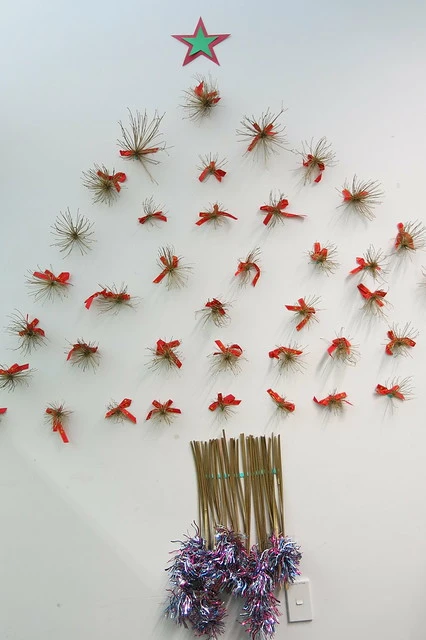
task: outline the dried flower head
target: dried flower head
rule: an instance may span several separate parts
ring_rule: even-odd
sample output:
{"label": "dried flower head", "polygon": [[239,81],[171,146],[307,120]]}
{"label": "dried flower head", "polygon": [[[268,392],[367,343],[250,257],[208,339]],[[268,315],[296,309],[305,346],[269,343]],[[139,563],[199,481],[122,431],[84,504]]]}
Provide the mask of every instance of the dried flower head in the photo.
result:
{"label": "dried flower head", "polygon": [[27,283],[31,289],[29,294],[33,295],[35,300],[50,300],[56,297],[62,297],[66,296],[70,285],[70,272],[62,272],[57,276],[50,270],[41,271],[39,266],[39,270],[34,272],[30,272],[27,278]]}
{"label": "dried flower head", "polygon": [[237,400],[234,395],[230,394],[225,396],[221,393],[217,393],[217,397],[209,406],[209,410],[213,412],[217,412],[217,415],[226,419],[231,416],[234,412],[234,407],[239,405],[241,402],[241,400]]}
{"label": "dried flower head", "polygon": [[83,185],[92,192],[93,203],[104,203],[111,205],[116,199],[121,190],[121,183],[125,182],[127,178],[126,174],[122,172],[116,172],[113,168],[112,173],[103,165],[94,164],[94,169],[90,169],[86,172],[83,172]]}
{"label": "dried flower head", "polygon": [[0,365],[0,389],[12,391],[18,386],[22,384],[28,385],[28,378],[32,375],[32,371],[29,367],[29,364],[20,365],[16,363],[9,367],[5,365]]}
{"label": "dried flower head", "polygon": [[148,165],[158,165],[160,161],[157,158],[157,153],[166,150],[166,144],[162,139],[163,135],[159,130],[162,121],[165,114],[160,116],[156,110],[153,117],[150,120],[145,109],[143,114],[137,111],[135,116],[128,108],[130,124],[129,130],[125,128],[120,120],[119,124],[122,134],[122,138],[117,141],[120,151],[120,156],[124,158],[136,160],[140,162],[152,181],[155,181],[148,169]]}
{"label": "dried flower head", "polygon": [[397,224],[398,231],[394,243],[395,253],[399,255],[416,251],[425,247],[426,243],[426,228],[423,223],[419,221],[404,223]]}
{"label": "dried flower head", "polygon": [[111,418],[116,422],[123,422],[124,420],[128,420],[135,424],[137,423],[136,417],[128,411],[128,407],[130,407],[132,400],[128,398],[124,398],[121,403],[117,403],[113,401],[109,404],[107,408],[107,412],[104,417],[108,419]]}
{"label": "dried flower head", "polygon": [[412,377],[407,377],[402,379],[397,377],[390,380],[386,381],[385,385],[377,384],[375,391],[376,395],[387,397],[391,403],[391,406],[394,406],[394,401],[396,400],[403,401],[412,399],[413,395]]}
{"label": "dried flower head", "polygon": [[268,389],[267,392],[275,404],[276,408],[281,414],[286,416],[290,413],[294,412],[295,408],[295,404],[286,400],[285,397],[280,396],[279,394],[271,389]]}
{"label": "dried flower head", "polygon": [[169,246],[159,248],[157,264],[162,271],[153,281],[153,283],[158,284],[165,278],[167,289],[178,288],[185,287],[191,267],[182,262],[182,257],[176,256],[174,247]]}
{"label": "dried flower head", "polygon": [[19,338],[19,343],[17,349],[21,351],[24,355],[31,354],[32,351],[46,342],[44,330],[38,326],[39,322],[39,318],[29,319],[29,314],[25,315],[18,311],[9,317],[11,321],[7,329],[8,333]]}
{"label": "dried flower head", "polygon": [[385,306],[388,302],[385,298],[387,292],[383,290],[378,290],[372,291],[368,289],[363,283],[356,285],[361,295],[364,300],[363,310],[369,314],[377,316],[381,316],[385,315]]}
{"label": "dried flower head", "polygon": [[385,256],[382,250],[375,250],[371,244],[367,251],[363,255],[363,257],[356,257],[357,266],[349,272],[349,275],[360,274],[361,278],[366,274],[371,275],[375,280],[383,277],[386,272]]}
{"label": "dried flower head", "polygon": [[89,310],[94,301],[98,309],[99,313],[110,313],[108,312],[118,313],[120,309],[124,307],[133,308],[137,302],[137,298],[127,293],[127,285],[122,284],[119,288],[114,285],[110,287],[106,287],[100,284],[101,290],[96,292],[86,299],[84,305]]}
{"label": "dried flower head", "polygon": [[412,348],[416,346],[416,339],[419,333],[412,327],[411,323],[408,323],[402,328],[395,324],[387,332],[388,341],[385,348],[385,352],[387,355],[396,356],[402,355],[406,356]]}
{"label": "dried flower head", "polygon": [[155,203],[153,197],[147,198],[143,201],[142,206],[144,215],[138,219],[139,223],[143,225],[147,223],[153,225],[159,221],[167,222],[167,216],[159,209],[163,208]]}
{"label": "dried flower head", "polygon": [[157,422],[164,422],[171,425],[177,414],[181,414],[181,410],[177,408],[170,406],[174,403],[170,399],[166,402],[162,403],[156,400],[152,401],[153,409],[148,412],[146,419],[147,420],[153,419]]}
{"label": "dried flower head", "polygon": [[228,312],[230,304],[226,302],[222,302],[216,298],[212,298],[207,301],[203,308],[195,312],[202,315],[202,322],[204,325],[211,322],[216,326],[222,327],[228,324],[230,320],[230,317]]}
{"label": "dried flower head", "polygon": [[227,371],[231,371],[235,375],[241,371],[241,360],[243,360],[243,349],[237,344],[224,345],[223,341],[217,340],[215,342],[219,350],[208,356],[211,361],[211,372],[216,375],[216,374]]}
{"label": "dried flower head", "polygon": [[[261,274],[261,271],[258,263],[260,258],[261,253],[259,248],[255,248],[254,250],[250,251],[245,260],[239,259],[239,262],[236,273],[233,275],[238,276],[239,280],[241,286],[246,286],[251,279],[252,286],[256,286]],[[254,270],[255,274],[252,280],[252,274]]]}
{"label": "dried flower head", "polygon": [[284,223],[287,218],[295,218],[302,219],[306,217],[305,215],[291,213],[284,211],[289,204],[289,201],[285,198],[283,193],[270,191],[269,204],[260,207],[260,211],[266,213],[263,223],[266,226],[273,227],[278,223]]}
{"label": "dried flower head", "polygon": [[161,339],[158,339],[155,348],[148,349],[152,355],[151,361],[149,367],[155,370],[173,370],[180,369],[182,365],[180,352],[176,350],[181,344],[181,340],[172,340],[168,342]]}
{"label": "dried flower head", "polygon": [[229,219],[237,220],[238,218],[226,211],[220,203],[215,203],[209,207],[207,211],[199,212],[199,220],[195,223],[198,227],[206,223],[212,223],[214,227],[221,225]]}
{"label": "dried flower head", "polygon": [[85,217],[79,214],[78,209],[75,220],[71,214],[68,207],[65,213],[60,213],[52,227],[52,234],[57,241],[51,246],[59,247],[60,252],[66,257],[72,252],[74,248],[78,249],[81,255],[86,254],[91,248],[91,244],[95,241],[91,238],[94,234],[92,230],[94,224]]}
{"label": "dried flower head", "polygon": [[69,361],[80,368],[84,371],[89,368],[95,370],[99,366],[100,356],[97,343],[92,342],[86,343],[83,339],[78,339],[75,344],[70,343],[71,349],[67,349],[67,361]]}
{"label": "dried flower head", "polygon": [[298,299],[298,305],[285,305],[286,309],[291,311],[295,313],[298,321],[296,328],[297,331],[299,331],[309,323],[313,321],[319,322],[316,316],[317,309],[317,305],[321,302],[319,297],[311,296],[306,299],[302,298]]}
{"label": "dried flower head", "polygon": [[338,268],[339,264],[335,259],[337,256],[337,247],[333,244],[328,244],[322,247],[319,242],[315,242],[312,250],[308,254],[310,258],[310,262],[314,265],[316,269],[320,270],[328,274],[333,273]]}
{"label": "dried flower head", "polygon": [[347,180],[341,193],[343,197],[343,203],[339,206],[345,206],[348,210],[352,210],[368,220],[372,220],[375,216],[374,211],[374,207],[381,204],[384,193],[379,182],[371,180],[364,181],[358,179],[356,174],[350,184]]}
{"label": "dried flower head", "polygon": [[65,426],[69,416],[73,411],[66,410],[63,403],[60,404],[52,403],[48,405],[45,411],[45,416],[47,421],[51,426],[53,432],[58,432],[61,438],[64,443],[68,443],[69,441],[67,434],[65,430]]}
{"label": "dried flower head", "polygon": [[197,168],[201,172],[198,178],[201,183],[210,176],[214,176],[217,181],[221,182],[224,177],[225,177],[226,173],[223,169],[226,163],[226,159],[219,160],[218,154],[213,155],[211,154],[204,156],[200,156],[201,165]]}
{"label": "dried flower head", "polygon": [[249,143],[246,152],[247,153],[254,151],[263,154],[265,160],[269,157],[271,153],[277,153],[279,149],[284,147],[286,142],[286,138],[284,134],[285,127],[278,122],[279,119],[285,110],[282,108],[278,114],[272,114],[269,109],[257,119],[254,116],[250,117],[245,116],[241,122],[242,129],[237,130],[237,134],[245,143]]}
{"label": "dried flower head", "polygon": [[217,105],[221,98],[217,83],[210,78],[202,76],[196,76],[197,86],[184,91],[184,104],[182,105],[186,112],[188,118],[195,121],[211,115],[212,111]]}
{"label": "dried flower head", "polygon": [[302,157],[302,166],[304,170],[304,182],[305,184],[313,182],[318,183],[321,181],[323,173],[327,167],[335,166],[335,155],[330,144],[324,136],[316,142],[312,138],[310,142],[302,142],[302,151],[295,152]]}
{"label": "dried flower head", "polygon": [[352,405],[347,399],[347,394],[344,392],[337,393],[334,389],[333,393],[324,398],[319,400],[314,396],[313,401],[322,407],[326,408],[329,411],[335,413],[340,413],[343,411],[345,404]]}
{"label": "dried flower head", "polygon": [[288,346],[279,346],[269,352],[269,358],[270,358],[276,361],[276,365],[280,374],[290,372],[294,373],[299,372],[305,369],[306,365],[303,357],[304,353],[304,348],[295,343],[292,343]]}
{"label": "dried flower head", "polygon": [[345,364],[354,366],[358,362],[360,355],[357,345],[353,345],[349,339],[343,336],[338,336],[332,340],[330,345],[327,350],[328,354],[334,360]]}

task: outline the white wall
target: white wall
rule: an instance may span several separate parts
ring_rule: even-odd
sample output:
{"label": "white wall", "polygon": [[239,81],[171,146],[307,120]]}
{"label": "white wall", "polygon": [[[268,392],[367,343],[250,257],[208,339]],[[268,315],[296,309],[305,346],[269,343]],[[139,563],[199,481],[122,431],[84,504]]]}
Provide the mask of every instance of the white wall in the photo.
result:
{"label": "white wall", "polygon": [[[284,616],[276,637],[291,640],[357,640],[361,637],[391,640],[420,640],[424,637],[425,533],[424,331],[411,357],[397,362],[384,356],[386,322],[369,327],[359,319],[360,296],[346,275],[369,244],[390,250],[398,221],[424,218],[425,11],[421,3],[309,1],[289,5],[279,2],[134,2],[32,2],[26,0],[3,7],[1,131],[2,226],[1,251],[4,272],[0,316],[3,326],[14,309],[39,316],[50,342],[29,360],[37,370],[30,387],[0,397],[9,410],[0,427],[1,554],[0,637],[9,640],[165,639],[191,637],[161,619],[166,584],[164,571],[174,539],[181,537],[197,514],[195,476],[188,442],[217,436],[221,431],[206,408],[217,391],[231,392],[243,400],[236,416],[226,424],[228,434],[281,432],[283,440],[287,526],[304,548],[303,573],[311,578],[315,621],[288,626]],[[265,168],[244,159],[234,133],[242,116],[282,105],[288,108],[285,119],[291,148],[304,139],[326,135],[333,144],[339,161],[318,186],[300,188],[293,154],[284,151]],[[160,185],[151,185],[139,167],[117,158],[118,120],[126,118],[126,107],[165,111],[164,128],[171,155],[154,171]],[[277,384],[266,352],[290,336],[293,326],[284,306],[311,292],[323,298],[319,322],[299,338],[309,351],[307,372]],[[389,277],[390,322],[410,322],[421,331],[425,305],[418,288],[424,255],[417,255]],[[95,222],[97,243],[91,255],[62,260],[50,243],[49,226],[65,207],[81,211]],[[354,173],[382,181],[387,196],[373,223],[342,222],[337,188]],[[181,119],[181,94],[198,72],[217,78],[224,99],[211,121],[200,126]],[[79,176],[96,161],[128,172],[127,187],[114,207],[93,206]],[[73,286],[67,301],[42,306],[29,299],[25,285],[26,271],[37,267],[71,270]],[[102,283],[123,282],[143,300],[136,312],[109,318],[85,310],[82,301]],[[158,246],[170,243],[195,266],[188,289],[173,293],[152,284]],[[171,33],[191,33],[201,12],[209,31],[233,34],[217,48],[220,68],[202,58],[182,69],[185,47],[170,37]],[[248,359],[240,376],[215,383],[208,376],[207,356],[217,338],[242,344]],[[147,350],[158,338],[174,336],[183,340],[184,365],[179,376],[163,378],[146,371]],[[288,194],[292,211],[308,214],[307,219],[266,234],[258,209],[274,187]],[[343,372],[325,370],[320,366],[328,342],[342,326],[361,348],[361,363]],[[99,341],[104,359],[97,374],[82,374],[65,363],[66,343],[80,337]],[[386,401],[373,397],[374,386],[393,375],[414,375],[415,399],[385,414]],[[220,295],[234,299],[231,325],[222,330],[199,329],[193,313],[210,297]],[[231,282],[238,258],[258,244],[262,249],[262,277],[257,287],[237,292]],[[306,254],[315,240],[336,242],[341,266],[334,277],[313,276]],[[43,423],[45,404],[62,398],[73,411],[67,447]],[[227,156],[229,172],[223,184],[197,182],[197,156],[211,151]],[[240,219],[226,231],[194,226],[198,211],[217,199]],[[171,397],[184,413],[171,428],[143,422],[152,399]],[[343,417],[326,420],[312,401],[313,394],[326,395],[337,385],[353,403]],[[153,195],[169,212],[169,223],[151,231],[137,224],[143,198]],[[116,425],[102,419],[107,402],[132,397],[139,424]],[[273,405],[264,391],[271,385],[297,403],[296,413],[280,425],[270,421]],[[13,339],[3,336],[1,361],[16,361]],[[230,623],[227,638],[240,637]]]}

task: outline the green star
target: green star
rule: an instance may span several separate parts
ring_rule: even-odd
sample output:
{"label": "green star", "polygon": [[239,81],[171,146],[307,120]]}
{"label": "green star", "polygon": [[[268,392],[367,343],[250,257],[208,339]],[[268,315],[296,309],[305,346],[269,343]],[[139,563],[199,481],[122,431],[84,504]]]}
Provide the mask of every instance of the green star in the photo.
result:
{"label": "green star", "polygon": [[199,27],[193,37],[184,37],[183,39],[192,47],[189,53],[191,56],[201,52],[208,56],[208,57],[212,57],[212,52],[210,48],[211,43],[216,40],[217,36],[206,36],[203,31],[202,27]]}
{"label": "green star", "polygon": [[219,63],[214,48],[216,46],[228,38],[230,34],[213,34],[209,35],[206,29],[202,18],[200,18],[195,29],[193,34],[177,35],[172,36],[184,44],[188,47],[183,64],[184,66],[202,55],[218,65]]}

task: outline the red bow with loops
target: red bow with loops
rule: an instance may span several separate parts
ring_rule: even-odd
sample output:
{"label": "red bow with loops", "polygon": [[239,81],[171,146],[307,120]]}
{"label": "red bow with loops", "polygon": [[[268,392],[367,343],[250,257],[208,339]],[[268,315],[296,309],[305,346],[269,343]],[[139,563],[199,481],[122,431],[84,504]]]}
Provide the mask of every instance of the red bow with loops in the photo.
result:
{"label": "red bow with loops", "polygon": [[49,270],[45,270],[44,272],[33,272],[33,276],[41,280],[53,282],[64,285],[69,284],[68,281],[70,277],[70,272],[63,272],[56,276]]}
{"label": "red bow with loops", "polygon": [[[97,175],[103,179],[112,182],[113,185],[117,192],[121,191],[120,183],[125,182],[127,178],[126,174],[122,172],[115,173],[111,175],[105,173],[98,169]],[[121,155],[126,155],[134,153],[132,152],[120,152]]]}
{"label": "red bow with loops", "polygon": [[385,395],[392,398],[396,398],[401,400],[405,400],[405,396],[400,392],[400,387],[399,385],[395,385],[391,388],[386,388],[385,386],[378,384],[375,389],[376,393],[380,395],[385,396]]}
{"label": "red bow with loops", "polygon": [[111,409],[105,414],[105,418],[109,418],[113,416],[121,415],[128,419],[133,423],[136,424],[137,421],[135,416],[128,411],[127,412],[127,408],[132,404],[132,400],[125,397],[120,404],[115,407]]}
{"label": "red bow with loops", "polygon": [[384,303],[383,299],[388,293],[382,290],[377,290],[373,292],[368,289],[363,283],[356,285],[361,294],[363,298],[367,301],[371,300],[375,302],[379,307],[383,307]]}
{"label": "red bow with loops", "polygon": [[171,407],[173,401],[169,399],[166,403],[161,403],[156,400],[152,401],[152,405],[155,407],[147,414],[146,420],[150,420],[154,416],[160,413],[181,414],[181,409]]}
{"label": "red bow with loops", "polygon": [[205,168],[200,175],[198,179],[202,182],[205,180],[208,175],[213,175],[221,183],[222,179],[226,174],[224,170],[216,168],[216,165],[214,161],[211,161]]}
{"label": "red bow with loops", "polygon": [[296,312],[301,313],[305,316],[301,321],[296,327],[296,330],[299,331],[306,325],[311,318],[316,312],[316,308],[307,306],[307,305],[303,298],[298,299],[298,305],[285,305],[287,310]]}
{"label": "red bow with loops", "polygon": [[312,154],[308,154],[307,158],[304,162],[303,160],[303,165],[304,167],[308,167],[313,163],[315,163],[320,173],[314,181],[315,183],[319,183],[321,181],[322,177],[322,173],[325,169],[325,165],[324,163],[317,160]]}
{"label": "red bow with loops", "polygon": [[295,404],[287,401],[283,398],[277,393],[271,389],[268,389],[267,392],[277,405],[279,407],[289,412],[293,412],[295,409]]}
{"label": "red bow with loops", "polygon": [[209,409],[210,411],[214,411],[218,408],[223,408],[227,406],[238,406],[241,402],[241,400],[237,400],[233,394],[229,394],[223,397],[222,393],[218,393],[217,400],[210,404]]}

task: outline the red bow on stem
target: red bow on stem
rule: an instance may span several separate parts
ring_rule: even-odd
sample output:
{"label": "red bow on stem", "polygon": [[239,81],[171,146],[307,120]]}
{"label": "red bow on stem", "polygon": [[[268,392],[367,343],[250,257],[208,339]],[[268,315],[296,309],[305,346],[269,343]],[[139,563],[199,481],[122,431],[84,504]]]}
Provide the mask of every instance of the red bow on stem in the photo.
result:
{"label": "red bow on stem", "polygon": [[156,342],[156,355],[161,356],[168,355],[174,363],[179,369],[183,364],[172,350],[180,345],[180,340],[175,340],[167,343],[161,339]]}
{"label": "red bow on stem", "polygon": [[[105,180],[111,181],[113,185],[117,192],[121,191],[120,183],[125,182],[127,178],[126,174],[122,172],[115,173],[112,175],[105,173],[98,169],[97,175]],[[132,155],[134,152],[120,152],[121,155]]]}
{"label": "red bow on stem", "polygon": [[21,372],[29,369],[29,364],[26,364],[20,365],[16,363],[10,367],[6,370],[2,369],[0,369],[0,375],[14,375]]}
{"label": "red bow on stem", "polygon": [[349,356],[350,355],[351,347],[351,343],[344,337],[340,337],[333,340],[331,345],[330,346],[327,350],[328,354],[331,356],[334,351],[339,348],[343,348],[346,352]]}
{"label": "red bow on stem", "polygon": [[277,405],[281,408],[289,412],[293,412],[295,409],[295,404],[287,401],[283,398],[277,393],[271,389],[268,389],[267,392]]}
{"label": "red bow on stem", "polygon": [[322,177],[322,173],[325,169],[325,167],[324,163],[317,160],[312,154],[307,154],[307,158],[304,162],[303,160],[303,166],[305,167],[309,167],[314,161],[320,173],[314,181],[315,183],[319,183],[321,181]]}
{"label": "red bow on stem", "polygon": [[366,191],[362,191],[358,193],[353,194],[347,189],[343,189],[342,192],[344,202],[354,201],[355,200],[359,200],[369,195],[370,194]]}
{"label": "red bow on stem", "polygon": [[126,409],[132,404],[132,400],[125,397],[120,404],[115,407],[111,409],[105,414],[105,418],[109,418],[115,415],[121,414],[123,416],[128,419],[135,424],[137,423],[136,417]]}
{"label": "red bow on stem", "polygon": [[199,212],[199,217],[202,218],[195,223],[198,227],[212,219],[223,217],[229,218],[234,220],[238,220],[238,218],[227,212],[219,210],[219,206],[215,203],[213,206],[213,211],[203,212]]}
{"label": "red bow on stem", "polygon": [[252,141],[249,145],[247,149],[248,152],[251,152],[262,138],[273,137],[278,133],[273,131],[273,127],[274,127],[273,123],[268,124],[263,130],[259,126],[256,122],[251,126],[258,132],[255,136]]}
{"label": "red bow on stem", "polygon": [[46,414],[53,416],[52,429],[54,432],[58,432],[61,438],[64,443],[69,443],[69,440],[64,428],[60,420],[55,417],[56,411],[56,410],[50,407],[46,409]]}
{"label": "red bow on stem", "polygon": [[[156,148],[151,148],[132,150],[120,150],[120,156],[129,158],[133,157],[137,157],[143,155],[147,155],[155,153],[159,151],[159,147],[154,147]],[[115,174],[114,178],[117,175],[126,175],[124,174]],[[125,180],[120,180],[121,183]],[[117,189],[118,191],[121,189]]]}
{"label": "red bow on stem", "polygon": [[124,300],[130,300],[130,295],[123,293],[115,293],[104,289],[94,293],[84,302],[86,309],[90,309],[93,302],[97,297],[101,296],[106,299],[111,298],[119,299]]}
{"label": "red bow on stem", "polygon": [[224,397],[223,397],[222,393],[218,393],[217,400],[210,404],[209,409],[210,411],[214,411],[218,408],[222,409],[227,406],[238,406],[241,402],[241,400],[237,400],[234,395],[230,394]]}
{"label": "red bow on stem", "polygon": [[162,211],[157,211],[159,212],[150,213],[142,217],[138,218],[138,220],[140,224],[144,224],[149,220],[153,218],[162,221],[167,222],[167,218],[163,213]]}
{"label": "red bow on stem", "polygon": [[220,355],[220,353],[228,353],[238,358],[242,355],[243,351],[243,349],[237,344],[233,344],[227,347],[219,340],[216,340],[215,343],[220,350],[220,352],[214,352],[213,356],[214,355]]}
{"label": "red bow on stem", "polygon": [[221,183],[222,179],[226,174],[224,170],[216,168],[216,165],[214,161],[211,161],[205,168],[200,175],[198,179],[202,182],[205,180],[208,175],[213,175]]}
{"label": "red bow on stem", "polygon": [[337,394],[331,394],[324,398],[319,400],[315,397],[313,398],[314,402],[322,406],[326,407],[332,404],[344,402],[352,406],[352,403],[346,400],[347,394],[344,392]]}
{"label": "red bow on stem", "polygon": [[315,242],[314,245],[313,251],[310,255],[311,259],[314,261],[323,261],[327,259],[328,253],[328,249],[324,247],[325,248],[321,248],[321,244],[319,242]]}
{"label": "red bow on stem", "polygon": [[383,307],[384,303],[383,299],[388,293],[382,290],[377,290],[373,292],[368,289],[363,283],[356,285],[361,294],[363,298],[367,301],[374,301],[379,307]]}
{"label": "red bow on stem", "polygon": [[155,407],[147,414],[146,420],[150,420],[152,416],[160,413],[181,414],[181,409],[171,407],[173,401],[169,399],[166,403],[161,403],[156,400],[152,401],[152,405]]}
{"label": "red bow on stem", "polygon": [[298,305],[285,305],[286,309],[292,311],[302,314],[304,316],[300,323],[296,326],[296,330],[299,331],[306,325],[311,318],[316,312],[316,308],[307,306],[307,305],[303,298],[298,299]]}
{"label": "red bow on stem", "polygon": [[224,308],[222,303],[218,300],[214,298],[212,300],[208,301],[205,305],[206,309],[207,308],[213,309],[223,316],[227,314]]}
{"label": "red bow on stem", "polygon": [[0,408],[0,415],[2,415],[6,413],[7,412],[7,408]]}
{"label": "red bow on stem", "polygon": [[99,350],[97,346],[91,346],[85,343],[77,343],[72,345],[72,347],[67,356],[67,361],[69,361],[73,355],[75,353],[79,351],[84,349],[86,352],[95,353]]}
{"label": "red bow on stem", "polygon": [[35,318],[30,322],[28,320],[28,314],[26,317],[26,328],[18,333],[19,336],[23,336],[29,333],[37,334],[43,337],[45,337],[45,333],[43,329],[36,327],[39,323],[39,319]]}
{"label": "red bow on stem", "polygon": [[403,223],[398,223],[397,227],[398,231],[395,241],[394,245],[396,249],[399,249],[402,245],[407,248],[415,250],[414,240],[411,234],[405,231],[405,227]]}
{"label": "red bow on stem", "polygon": [[392,398],[396,398],[401,400],[405,400],[405,396],[398,390],[400,390],[400,386],[399,385],[395,385],[391,388],[386,388],[385,386],[378,384],[375,389],[376,393],[380,395],[385,396],[385,395]]}
{"label": "red bow on stem", "polygon": [[387,355],[393,355],[393,349],[397,346],[413,347],[416,346],[416,342],[410,338],[405,336],[401,337],[396,337],[394,331],[390,330],[386,333],[390,341],[386,346],[385,351]]}
{"label": "red bow on stem", "polygon": [[204,81],[202,81],[199,85],[194,88],[194,92],[198,97],[206,99],[210,101],[211,103],[216,104],[220,101],[220,97],[218,97],[218,92],[216,91],[208,92],[204,92]]}
{"label": "red bow on stem", "polygon": [[241,273],[250,270],[252,267],[256,272],[256,273],[252,281],[252,287],[256,286],[261,274],[261,271],[259,267],[256,263],[252,262],[239,262],[239,264],[237,270],[234,275],[237,276]]}
{"label": "red bow on stem", "polygon": [[160,283],[168,273],[172,270],[177,268],[179,263],[179,259],[177,256],[173,256],[171,264],[170,265],[165,256],[160,256],[160,260],[165,267],[165,268],[153,281],[153,283]]}
{"label": "red bow on stem", "polygon": [[267,214],[263,221],[263,225],[268,225],[274,215],[280,215],[285,218],[299,218],[301,219],[305,217],[304,215],[290,213],[283,210],[288,206],[289,202],[287,199],[282,199],[275,205],[264,205],[260,207],[261,211],[267,212]]}
{"label": "red bow on stem", "polygon": [[[372,266],[371,263],[366,262],[364,258],[360,257],[357,257],[356,260],[358,266],[349,272],[352,275],[360,272],[367,268]],[[374,265],[376,266],[374,268],[378,271],[382,270],[380,269],[382,268],[378,265]]]}
{"label": "red bow on stem", "polygon": [[63,272],[56,276],[49,270],[45,270],[44,272],[33,272],[33,276],[41,280],[49,281],[58,283],[64,285],[69,284],[68,281],[70,277],[70,272]]}

